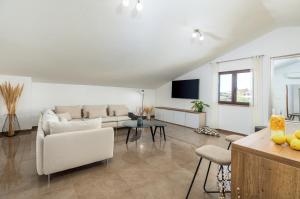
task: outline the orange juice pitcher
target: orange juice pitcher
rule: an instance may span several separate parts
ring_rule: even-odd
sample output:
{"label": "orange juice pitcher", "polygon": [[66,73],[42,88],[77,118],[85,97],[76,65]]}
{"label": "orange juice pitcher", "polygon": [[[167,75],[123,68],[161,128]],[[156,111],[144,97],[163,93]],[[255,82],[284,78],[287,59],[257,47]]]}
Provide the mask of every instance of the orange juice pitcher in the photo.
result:
{"label": "orange juice pitcher", "polygon": [[272,115],[270,121],[271,138],[273,138],[274,135],[283,135],[284,137],[285,133],[286,126],[285,121],[285,117],[281,115]]}

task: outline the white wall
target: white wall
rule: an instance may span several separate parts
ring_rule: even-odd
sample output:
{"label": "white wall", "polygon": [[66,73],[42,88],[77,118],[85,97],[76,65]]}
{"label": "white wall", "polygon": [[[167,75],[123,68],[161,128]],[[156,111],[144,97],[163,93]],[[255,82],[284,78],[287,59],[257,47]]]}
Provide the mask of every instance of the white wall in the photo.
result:
{"label": "white wall", "polygon": [[[36,125],[40,112],[48,108],[52,108],[56,105],[89,105],[112,104],[126,104],[131,111],[135,112],[137,107],[141,107],[142,100],[139,91],[141,89],[132,88],[110,87],[102,86],[82,85],[60,84],[46,83],[32,82],[32,99],[33,105],[32,110],[34,118],[34,125]],[[145,94],[144,104],[150,106],[155,104],[155,94],[154,90],[146,89]]]}
{"label": "white wall", "polygon": [[[13,85],[20,84],[24,84],[24,88],[17,107],[17,111],[16,113],[18,117],[21,129],[31,129],[32,125],[32,114],[31,110],[32,104],[32,97],[31,93],[32,85],[31,78],[29,77],[25,77],[17,76],[19,77],[14,76],[0,75],[0,83],[4,83],[5,81],[9,82]],[[2,128],[4,123],[5,118],[5,114],[7,114],[7,112],[5,104],[3,100],[2,96],[0,96],[0,132],[2,132]]]}
{"label": "white wall", "polygon": [[[213,61],[229,60],[258,55],[264,55],[263,72],[264,81],[262,87],[263,89],[261,113],[263,116],[262,124],[267,125],[270,109],[270,103],[269,99],[270,95],[270,57],[277,56],[300,53],[300,41],[299,37],[300,33],[300,27],[286,27],[277,29],[257,39],[222,56]],[[219,107],[219,128],[224,128],[224,129],[246,134],[253,132],[252,123],[252,112],[250,108],[229,106],[228,105]],[[200,78],[200,99],[210,104],[212,101],[212,80],[211,75],[212,71],[209,64],[205,64],[186,74],[179,77],[181,79]],[[156,90],[156,106],[168,106],[184,108],[189,108],[190,100],[175,100],[170,97],[171,90],[170,83],[169,83]],[[212,115],[207,108],[208,125],[211,125]],[[228,66],[230,66],[230,62],[227,62]]]}

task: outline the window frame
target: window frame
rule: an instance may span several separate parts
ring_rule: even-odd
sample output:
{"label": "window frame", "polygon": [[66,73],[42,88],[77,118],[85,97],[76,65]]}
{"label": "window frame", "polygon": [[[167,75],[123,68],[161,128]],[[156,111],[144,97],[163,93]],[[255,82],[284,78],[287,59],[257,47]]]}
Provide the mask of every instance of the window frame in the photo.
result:
{"label": "window frame", "polygon": [[[242,70],[227,71],[219,72],[218,75],[218,104],[233,105],[246,106],[250,106],[250,103],[244,102],[237,102],[237,75],[241,73],[249,73],[252,71],[249,69],[246,69]],[[220,88],[221,80],[220,82],[221,76],[221,75],[225,75],[227,74],[231,74],[232,76],[232,88],[231,92],[232,100],[230,101],[221,101],[220,98]]]}

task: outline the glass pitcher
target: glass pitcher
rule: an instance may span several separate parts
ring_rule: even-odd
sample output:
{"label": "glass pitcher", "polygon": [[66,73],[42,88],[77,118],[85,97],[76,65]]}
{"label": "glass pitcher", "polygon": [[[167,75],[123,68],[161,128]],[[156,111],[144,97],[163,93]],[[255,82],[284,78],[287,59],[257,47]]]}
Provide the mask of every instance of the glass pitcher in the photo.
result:
{"label": "glass pitcher", "polygon": [[275,115],[273,114],[270,119],[270,127],[271,133],[271,137],[272,139],[274,135],[279,135],[284,136],[285,134],[286,127],[285,118],[283,115]]}

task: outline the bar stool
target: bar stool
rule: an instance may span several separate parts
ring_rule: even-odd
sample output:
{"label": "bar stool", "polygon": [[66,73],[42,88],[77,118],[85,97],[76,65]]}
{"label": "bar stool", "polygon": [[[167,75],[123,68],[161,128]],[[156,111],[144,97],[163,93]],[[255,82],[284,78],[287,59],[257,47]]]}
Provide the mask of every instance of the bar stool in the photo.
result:
{"label": "bar stool", "polygon": [[209,164],[204,183],[203,188],[206,193],[220,193],[220,191],[208,191],[206,188],[207,179],[209,174],[210,168],[212,162],[217,164],[221,166],[220,167],[222,174],[222,180],[221,178],[222,184],[222,188],[221,192],[224,197],[225,192],[224,187],[224,167],[222,166],[227,166],[231,164],[231,153],[230,151],[220,147],[212,145],[205,145],[195,150],[195,152],[199,157],[200,155],[200,159],[195,172],[190,186],[187,194],[186,199],[188,198],[200,166],[201,162],[203,158],[208,160]]}
{"label": "bar stool", "polygon": [[227,136],[226,135],[225,140],[229,142],[228,148],[227,149],[229,150],[232,143],[242,138],[244,138],[244,136],[232,134],[232,135]]}

